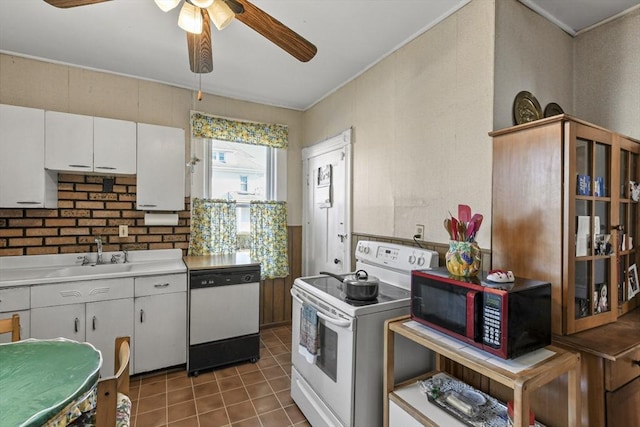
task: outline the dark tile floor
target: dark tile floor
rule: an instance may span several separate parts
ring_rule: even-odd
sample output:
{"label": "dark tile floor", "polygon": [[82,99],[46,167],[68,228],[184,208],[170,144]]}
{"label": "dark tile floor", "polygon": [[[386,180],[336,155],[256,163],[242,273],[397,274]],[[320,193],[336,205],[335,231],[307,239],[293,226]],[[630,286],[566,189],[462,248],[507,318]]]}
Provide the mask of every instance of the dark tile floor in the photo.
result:
{"label": "dark tile floor", "polygon": [[203,373],[196,377],[188,377],[185,370],[172,370],[131,377],[132,420],[131,425],[137,427],[175,426],[186,427],[269,427],[310,426],[304,416],[292,400],[290,394],[291,350],[291,327],[280,327],[261,331],[261,359],[256,363],[246,363]]}

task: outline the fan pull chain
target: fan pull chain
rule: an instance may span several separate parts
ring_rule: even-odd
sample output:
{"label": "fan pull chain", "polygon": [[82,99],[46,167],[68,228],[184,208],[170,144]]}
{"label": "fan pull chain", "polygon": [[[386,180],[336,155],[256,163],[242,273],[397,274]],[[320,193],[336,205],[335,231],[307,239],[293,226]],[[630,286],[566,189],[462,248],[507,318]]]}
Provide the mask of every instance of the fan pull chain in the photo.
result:
{"label": "fan pull chain", "polygon": [[198,101],[202,101],[203,95],[202,96],[201,83],[201,79],[202,75],[200,73],[199,76],[199,88],[197,97]]}

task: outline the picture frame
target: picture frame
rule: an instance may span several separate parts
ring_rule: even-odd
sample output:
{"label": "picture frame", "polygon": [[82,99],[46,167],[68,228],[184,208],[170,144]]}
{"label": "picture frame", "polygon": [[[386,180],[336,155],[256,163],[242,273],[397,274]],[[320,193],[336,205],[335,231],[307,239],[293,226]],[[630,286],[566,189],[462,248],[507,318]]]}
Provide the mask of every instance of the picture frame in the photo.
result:
{"label": "picture frame", "polygon": [[594,241],[594,251],[595,255],[604,256],[608,256],[614,253],[613,247],[611,243],[611,234],[596,234]]}
{"label": "picture frame", "polygon": [[594,305],[594,313],[601,313],[609,311],[609,293],[607,283],[598,283],[593,293]]}
{"label": "picture frame", "polygon": [[640,292],[640,287],[638,279],[637,267],[635,263],[628,268],[627,281],[627,294],[628,300],[632,299],[637,294]]}

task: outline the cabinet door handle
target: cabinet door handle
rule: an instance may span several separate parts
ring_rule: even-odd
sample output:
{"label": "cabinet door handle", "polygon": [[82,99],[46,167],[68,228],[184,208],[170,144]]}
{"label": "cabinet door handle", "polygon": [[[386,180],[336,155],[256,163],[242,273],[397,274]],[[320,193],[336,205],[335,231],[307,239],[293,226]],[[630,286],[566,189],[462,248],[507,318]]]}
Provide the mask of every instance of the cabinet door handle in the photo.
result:
{"label": "cabinet door handle", "polygon": [[89,168],[92,166],[85,165],[71,164],[67,166],[69,166],[70,167],[85,168]]}
{"label": "cabinet door handle", "polygon": [[93,316],[92,321],[92,328],[95,332],[96,328],[96,316]]}
{"label": "cabinet door handle", "polygon": [[169,286],[171,284],[167,282],[167,283],[158,284],[154,284],[154,287],[157,288],[165,288]]}
{"label": "cabinet door handle", "polygon": [[74,320],[74,329],[75,333],[78,333],[79,319],[76,317]]}
{"label": "cabinet door handle", "polygon": [[140,311],[140,321],[142,324],[144,320],[143,319],[144,311],[142,308]]}
{"label": "cabinet door handle", "polygon": [[34,201],[18,201],[15,203],[25,205],[36,205],[41,203],[42,202]]}
{"label": "cabinet door handle", "polygon": [[138,206],[142,207],[155,207],[158,205],[154,204],[142,204]]}
{"label": "cabinet door handle", "polygon": [[113,170],[117,169],[115,168],[117,167],[100,166],[95,166],[95,169]]}

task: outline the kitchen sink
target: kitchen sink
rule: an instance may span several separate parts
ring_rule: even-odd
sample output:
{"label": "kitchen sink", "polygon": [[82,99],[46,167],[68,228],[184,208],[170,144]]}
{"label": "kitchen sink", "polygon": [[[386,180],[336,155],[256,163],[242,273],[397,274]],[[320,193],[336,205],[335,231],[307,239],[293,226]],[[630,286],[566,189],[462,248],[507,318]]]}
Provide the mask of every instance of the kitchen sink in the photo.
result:
{"label": "kitchen sink", "polygon": [[50,271],[45,277],[60,277],[81,276],[99,274],[108,274],[128,272],[132,271],[134,264],[129,263],[125,264],[112,264],[90,264],[82,266],[73,266],[63,267]]}

